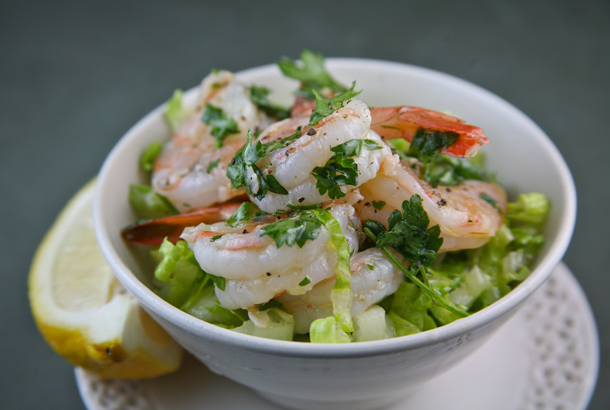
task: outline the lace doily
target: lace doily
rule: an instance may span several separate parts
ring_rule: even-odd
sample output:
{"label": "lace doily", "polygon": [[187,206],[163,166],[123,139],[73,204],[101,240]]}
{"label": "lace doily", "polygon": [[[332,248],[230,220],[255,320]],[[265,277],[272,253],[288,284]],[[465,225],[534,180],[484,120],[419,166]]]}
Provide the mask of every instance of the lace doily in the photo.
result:
{"label": "lace doily", "polygon": [[[519,410],[563,410],[584,409],[592,392],[597,372],[597,363],[592,359],[596,357],[596,334],[591,314],[577,283],[564,265],[560,265],[551,278],[534,294],[521,311],[517,313],[526,329],[527,335],[524,342],[527,358],[530,364],[529,373],[522,375],[528,378],[527,387],[522,393],[523,399]],[[76,369],[76,378],[83,401],[89,410],[161,410],[156,407],[153,397],[149,392],[150,385],[145,381],[102,380],[82,369]]]}
{"label": "lace doily", "polygon": [[587,332],[586,321],[581,320],[585,313],[573,294],[569,282],[561,281],[554,275],[536,292],[520,314],[524,314],[530,336],[527,340],[531,366],[529,381],[524,400],[523,410],[572,410],[581,405],[586,394],[588,376],[591,372],[590,351],[593,347],[587,337],[583,337]]}

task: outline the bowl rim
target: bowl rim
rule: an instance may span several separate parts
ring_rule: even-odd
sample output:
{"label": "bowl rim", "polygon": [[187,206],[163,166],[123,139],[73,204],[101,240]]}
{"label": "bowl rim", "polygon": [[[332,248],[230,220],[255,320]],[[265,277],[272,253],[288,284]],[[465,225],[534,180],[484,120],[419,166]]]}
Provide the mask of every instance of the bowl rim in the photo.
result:
{"label": "bowl rim", "polygon": [[[93,203],[94,228],[97,240],[104,256],[118,279],[143,307],[192,335],[232,347],[275,356],[309,358],[351,358],[377,356],[421,348],[429,344],[442,342],[466,334],[494,321],[525,301],[529,295],[544,283],[561,260],[570,242],[576,221],[577,196],[573,178],[566,163],[558,149],[541,128],[522,112],[504,99],[477,85],[452,75],[427,68],[398,62],[358,58],[326,58],[326,64],[330,71],[356,65],[370,69],[400,71],[452,82],[479,94],[490,102],[497,105],[522,123],[532,135],[536,135],[550,155],[553,164],[558,173],[564,192],[563,199],[564,209],[559,218],[560,226],[553,247],[528,278],[508,294],[488,307],[467,317],[434,329],[411,335],[382,340],[344,344],[317,344],[267,339],[239,333],[213,325],[188,314],[164,301],[145,285],[127,268],[118,255],[103,224],[102,193],[109,184],[105,177],[113,163],[114,159],[131,140],[137,137],[146,124],[163,113],[165,102],[141,119],[126,132],[112,149],[101,167]],[[269,64],[237,72],[236,76],[241,79],[275,70],[279,71],[275,65]]]}

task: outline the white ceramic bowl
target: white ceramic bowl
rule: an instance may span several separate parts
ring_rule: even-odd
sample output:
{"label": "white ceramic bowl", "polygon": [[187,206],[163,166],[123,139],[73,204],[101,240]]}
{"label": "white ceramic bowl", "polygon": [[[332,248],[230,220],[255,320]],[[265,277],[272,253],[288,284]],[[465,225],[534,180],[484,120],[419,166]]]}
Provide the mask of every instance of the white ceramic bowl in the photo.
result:
{"label": "white ceramic bowl", "polygon": [[[152,141],[166,141],[171,134],[163,119],[163,107],[159,107],[136,124],[115,146],[100,171],[94,207],[95,230],[101,249],[121,283],[136,297],[144,308],[183,346],[215,372],[252,388],[262,395],[287,407],[308,409],[377,408],[388,404],[407,394],[414,387],[447,370],[480,347],[523,303],[547,278],[563,256],[573,232],[576,212],[576,192],[570,172],[559,152],[542,130],[520,111],[502,99],[475,85],[443,73],[404,64],[360,59],[327,59],[328,69],[341,83],[348,84],[357,79],[357,89],[364,89],[360,97],[372,106],[413,105],[452,113],[484,129],[491,142],[485,149],[490,170],[496,172],[514,200],[519,193],[542,192],[549,196],[552,206],[545,233],[547,239],[530,277],[508,295],[484,310],[440,328],[413,335],[386,340],[345,345],[318,345],[263,339],[237,333],[214,326],[189,315],[163,301],[146,286],[152,271],[146,259],[121,239],[118,231],[136,219],[127,201],[128,184],[144,182],[137,165],[139,154]],[[245,83],[269,86],[274,91],[273,98],[288,104],[297,83],[284,78],[276,67],[270,65],[241,72],[237,76]],[[187,100],[194,101],[192,90]]]}

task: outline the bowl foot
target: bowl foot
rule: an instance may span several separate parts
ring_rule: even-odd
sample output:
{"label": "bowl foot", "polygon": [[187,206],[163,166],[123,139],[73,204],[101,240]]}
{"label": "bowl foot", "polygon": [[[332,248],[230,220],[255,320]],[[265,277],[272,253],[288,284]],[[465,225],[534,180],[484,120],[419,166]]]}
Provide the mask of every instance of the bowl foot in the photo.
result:
{"label": "bowl foot", "polygon": [[309,400],[293,398],[283,396],[269,393],[258,390],[253,391],[266,399],[283,407],[296,410],[379,410],[387,408],[406,397],[409,393],[401,390],[400,394],[361,400],[331,401],[318,401],[314,399]]}

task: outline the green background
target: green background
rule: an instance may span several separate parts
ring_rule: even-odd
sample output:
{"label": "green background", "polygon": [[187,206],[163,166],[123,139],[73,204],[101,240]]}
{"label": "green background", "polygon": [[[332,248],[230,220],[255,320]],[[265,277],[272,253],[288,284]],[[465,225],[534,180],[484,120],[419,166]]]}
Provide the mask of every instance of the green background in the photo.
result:
{"label": "green background", "polygon": [[582,285],[592,305],[599,328],[602,358],[598,386],[589,409],[610,409],[610,309],[608,261],[609,201],[608,127],[610,84],[610,1],[440,1],[258,2],[136,1],[1,1],[0,8],[0,203],[1,226],[0,345],[0,407],[12,409],[83,409],[75,384],[72,368],[54,354],[41,338],[30,315],[26,283],[29,265],[38,243],[70,196],[97,173],[107,153],[132,124],[169,97],[174,89],[194,87],[213,67],[236,71],[273,62],[284,55],[297,58],[304,47],[331,56],[360,57],[404,62],[438,70],[466,79],[493,92],[515,105],[542,127],[561,151],[574,175],[579,197],[577,226],[565,260]]}

